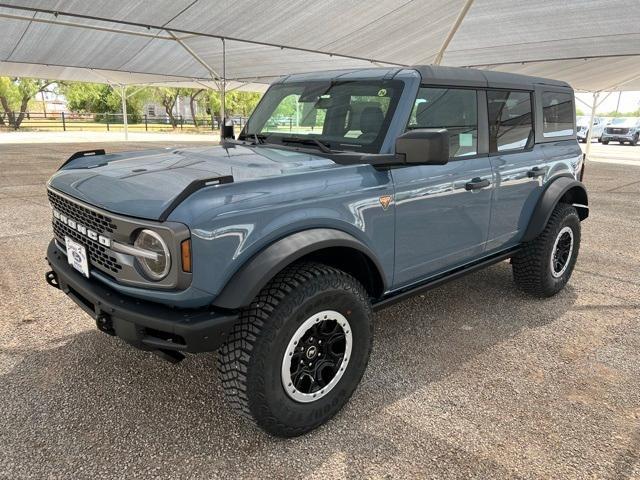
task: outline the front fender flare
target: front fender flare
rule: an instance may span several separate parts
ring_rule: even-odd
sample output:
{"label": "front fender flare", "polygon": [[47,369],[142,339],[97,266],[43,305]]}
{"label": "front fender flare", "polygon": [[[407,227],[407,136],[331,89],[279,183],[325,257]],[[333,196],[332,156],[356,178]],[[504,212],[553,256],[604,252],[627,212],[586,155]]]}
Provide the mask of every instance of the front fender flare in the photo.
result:
{"label": "front fender flare", "polygon": [[366,255],[373,263],[384,282],[383,269],[376,256],[365,244],[351,235],[342,231],[328,228],[315,228],[291,234],[271,244],[252,257],[233,275],[211,305],[215,307],[230,309],[238,309],[248,306],[261,290],[276,274],[295,261],[309,254],[326,248],[339,247],[345,247],[354,249]]}
{"label": "front fender flare", "polygon": [[588,217],[588,200],[585,186],[580,181],[576,180],[572,177],[559,177],[548,184],[537,203],[521,242],[527,242],[536,238],[544,229],[557,203],[565,196],[569,196],[569,202],[578,208],[581,221]]}

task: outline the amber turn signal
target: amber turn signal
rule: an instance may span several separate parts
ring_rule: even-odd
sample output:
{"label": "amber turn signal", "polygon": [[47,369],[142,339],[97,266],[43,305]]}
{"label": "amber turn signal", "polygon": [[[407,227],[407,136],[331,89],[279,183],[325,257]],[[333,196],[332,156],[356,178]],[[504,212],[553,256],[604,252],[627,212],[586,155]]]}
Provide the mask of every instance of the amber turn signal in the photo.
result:
{"label": "amber turn signal", "polygon": [[191,253],[191,243],[190,238],[181,242],[181,248],[182,270],[185,272],[192,272]]}

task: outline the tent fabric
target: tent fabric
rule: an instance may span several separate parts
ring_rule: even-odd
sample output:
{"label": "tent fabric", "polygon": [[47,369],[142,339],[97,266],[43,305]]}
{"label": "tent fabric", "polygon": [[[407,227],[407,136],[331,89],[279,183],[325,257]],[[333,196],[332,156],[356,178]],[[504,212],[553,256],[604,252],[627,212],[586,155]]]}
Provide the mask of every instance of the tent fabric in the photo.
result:
{"label": "tent fabric", "polygon": [[[378,0],[374,2],[355,0],[326,0],[314,3],[303,0],[123,0],[0,0],[0,74],[123,84],[147,84],[218,88],[223,69],[223,38],[224,38],[227,87],[262,91],[268,83],[282,75],[332,69],[431,64],[448,40],[441,64],[526,74],[566,81],[578,90],[640,90],[640,10],[636,0],[578,0],[571,2],[552,2],[545,0]],[[468,3],[472,3],[455,32],[451,32]]]}

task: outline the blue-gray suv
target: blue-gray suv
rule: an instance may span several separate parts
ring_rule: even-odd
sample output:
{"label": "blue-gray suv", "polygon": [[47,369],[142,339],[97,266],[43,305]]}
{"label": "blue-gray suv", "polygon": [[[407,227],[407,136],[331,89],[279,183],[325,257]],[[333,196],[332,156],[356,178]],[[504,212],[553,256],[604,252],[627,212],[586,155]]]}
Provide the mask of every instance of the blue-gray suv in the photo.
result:
{"label": "blue-gray suv", "polygon": [[589,215],[587,193],[581,182],[585,160],[576,139],[574,94],[564,82],[497,72],[427,66],[407,68],[380,68],[293,75],[280,79],[269,88],[237,139],[224,137],[220,146],[107,154],[101,150],[74,153],[48,181],[48,194],[53,210],[53,238],[46,253],[51,269],[45,278],[94,318],[99,329],[176,363],[187,353],[218,351],[218,369],[230,404],[265,430],[277,436],[298,436],[326,422],[346,403],[364,374],[372,344],[372,311],[494,263],[510,259],[517,287],[542,298],[558,293],[569,280],[579,252],[581,223]]}

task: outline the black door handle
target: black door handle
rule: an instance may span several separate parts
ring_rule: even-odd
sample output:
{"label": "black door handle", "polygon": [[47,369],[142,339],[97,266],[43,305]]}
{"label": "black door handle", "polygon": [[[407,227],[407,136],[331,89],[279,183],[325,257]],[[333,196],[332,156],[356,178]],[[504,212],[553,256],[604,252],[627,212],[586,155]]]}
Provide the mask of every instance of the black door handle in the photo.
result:
{"label": "black door handle", "polygon": [[469,191],[471,190],[475,190],[484,188],[489,186],[492,183],[487,179],[482,179],[478,177],[474,178],[465,184],[465,189]]}
{"label": "black door handle", "polygon": [[540,176],[544,176],[546,173],[546,168],[542,167],[535,167],[533,168],[527,172],[527,176],[530,178],[535,178]]}

